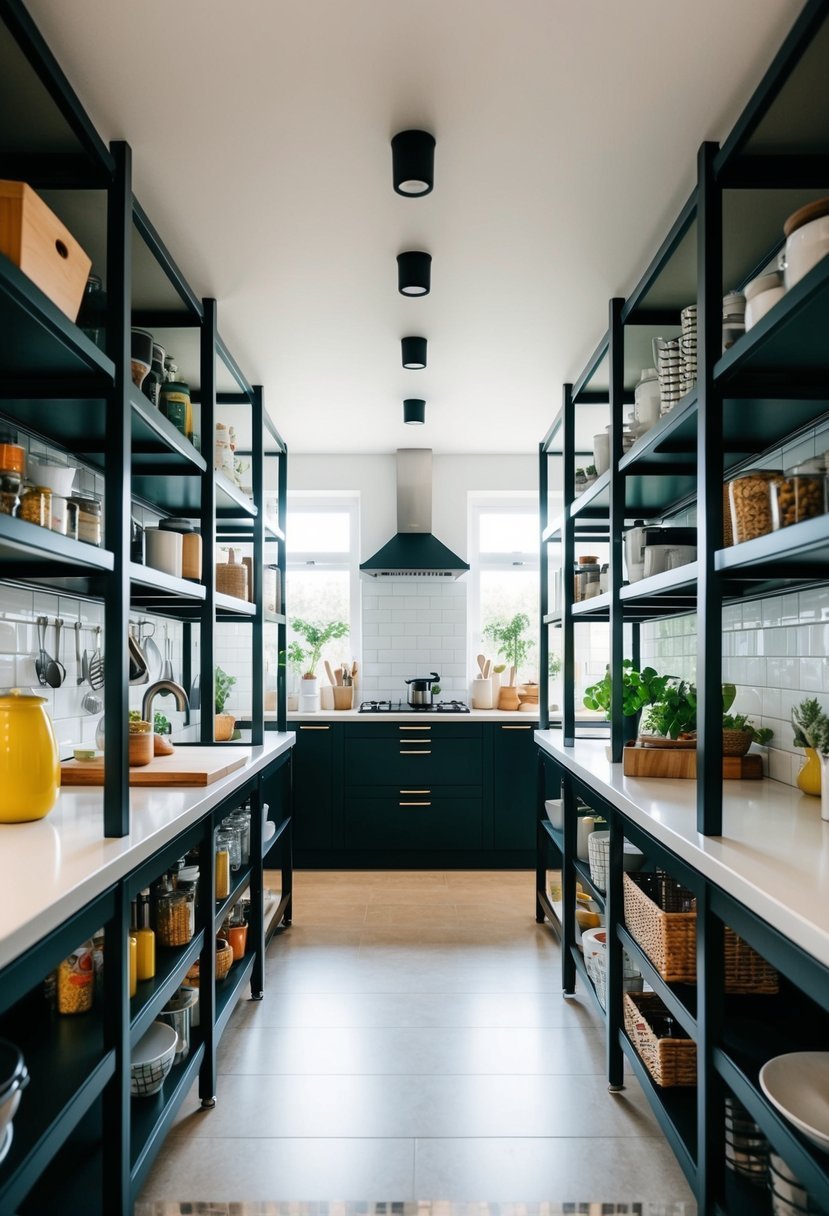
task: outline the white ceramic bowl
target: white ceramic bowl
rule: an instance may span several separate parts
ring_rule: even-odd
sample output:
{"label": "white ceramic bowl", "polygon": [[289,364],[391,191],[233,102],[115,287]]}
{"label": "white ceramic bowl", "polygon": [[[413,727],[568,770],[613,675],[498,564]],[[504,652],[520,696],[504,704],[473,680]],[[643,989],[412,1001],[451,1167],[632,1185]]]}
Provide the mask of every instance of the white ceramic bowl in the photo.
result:
{"label": "white ceramic bowl", "polygon": [[28,478],[33,484],[49,487],[53,493],[66,498],[71,495],[76,472],[76,468],[58,464],[50,461],[41,461],[29,456],[27,464]]}
{"label": "white ceramic bowl", "polygon": [[134,1047],[131,1054],[130,1087],[132,1096],[150,1096],[159,1092],[172,1067],[178,1040],[176,1032],[172,1027],[160,1022],[153,1022],[145,1034]]}
{"label": "white ceramic bowl", "polygon": [[829,252],[829,214],[818,218],[795,230],[786,240],[784,276],[786,291],[790,290],[798,282]]}
{"label": "white ceramic bowl", "polygon": [[829,1150],[829,1052],[796,1052],[775,1057],[763,1066],[759,1075],[761,1087],[769,1101],[815,1145],[825,1152]]}
{"label": "white ceramic bowl", "polygon": [[563,799],[549,799],[545,801],[545,809],[552,826],[558,830],[562,830],[563,826]]}

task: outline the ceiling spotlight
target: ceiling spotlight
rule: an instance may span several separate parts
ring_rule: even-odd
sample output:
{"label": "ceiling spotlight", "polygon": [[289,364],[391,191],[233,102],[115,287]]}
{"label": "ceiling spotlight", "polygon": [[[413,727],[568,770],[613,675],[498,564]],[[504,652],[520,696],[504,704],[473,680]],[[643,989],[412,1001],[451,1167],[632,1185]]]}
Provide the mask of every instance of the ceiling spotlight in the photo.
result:
{"label": "ceiling spotlight", "polygon": [[404,407],[404,423],[412,425],[421,425],[425,423],[425,410],[426,404],[425,400],[419,399],[405,399],[403,403]]}
{"label": "ceiling spotlight", "polygon": [[421,251],[407,251],[397,256],[398,272],[398,289],[400,293],[409,296],[418,296],[428,294],[430,290],[431,262],[431,254]]}
{"label": "ceiling spotlight", "polygon": [[427,194],[432,190],[434,181],[434,159],[435,139],[430,133],[417,130],[409,130],[397,133],[391,141],[393,156],[393,182],[395,191],[405,196],[416,197]]}
{"label": "ceiling spotlight", "polygon": [[421,370],[427,366],[427,338],[410,336],[401,339],[402,357],[402,364],[404,368]]}

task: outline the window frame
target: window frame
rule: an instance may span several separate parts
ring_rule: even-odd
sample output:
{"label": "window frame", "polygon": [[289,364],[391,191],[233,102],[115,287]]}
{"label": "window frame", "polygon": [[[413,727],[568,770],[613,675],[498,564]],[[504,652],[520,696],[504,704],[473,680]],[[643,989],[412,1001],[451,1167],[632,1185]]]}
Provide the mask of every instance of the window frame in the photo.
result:
{"label": "window frame", "polygon": [[480,548],[481,516],[489,514],[538,515],[538,496],[534,491],[507,491],[500,493],[470,492],[468,498],[468,549],[470,569],[467,598],[467,635],[468,669],[473,674],[477,674],[477,656],[481,626],[481,576],[482,572],[511,571],[517,568],[535,573],[538,579],[537,604],[540,604],[540,553],[538,545],[531,551],[489,552],[482,554]]}
{"label": "window frame", "polygon": [[[286,584],[291,570],[347,571],[349,576],[350,643],[354,659],[362,665],[361,579],[359,569],[360,521],[360,500],[358,492],[339,492],[299,491],[288,491],[286,517],[286,538],[289,534],[291,513],[318,514],[343,513],[349,515],[349,545],[347,551],[291,551],[286,544]],[[290,603],[286,589],[286,597],[288,628],[290,633]]]}

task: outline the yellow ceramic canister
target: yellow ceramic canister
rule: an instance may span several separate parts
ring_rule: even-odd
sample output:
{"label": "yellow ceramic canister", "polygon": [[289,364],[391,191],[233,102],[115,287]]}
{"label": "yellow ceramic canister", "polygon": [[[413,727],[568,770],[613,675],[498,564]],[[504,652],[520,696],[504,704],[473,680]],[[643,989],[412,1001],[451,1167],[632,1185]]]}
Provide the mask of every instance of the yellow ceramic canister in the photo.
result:
{"label": "yellow ceramic canister", "polygon": [[60,784],[60,768],[58,750],[50,718],[45,709],[45,699],[15,688],[0,692],[0,823],[24,822],[44,818],[55,804]]}

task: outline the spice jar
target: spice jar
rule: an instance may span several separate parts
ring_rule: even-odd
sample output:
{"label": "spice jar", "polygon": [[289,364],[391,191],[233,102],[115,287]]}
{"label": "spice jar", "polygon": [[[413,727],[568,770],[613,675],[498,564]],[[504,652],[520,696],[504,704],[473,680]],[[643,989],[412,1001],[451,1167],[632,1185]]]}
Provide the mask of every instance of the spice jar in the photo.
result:
{"label": "spice jar", "polygon": [[190,902],[185,892],[171,891],[158,896],[156,903],[156,932],[159,943],[164,946],[180,946],[188,943],[192,937]]}
{"label": "spice jar", "polygon": [[177,872],[177,891],[185,895],[188,901],[188,912],[190,917],[191,937],[195,932],[195,913],[198,890],[198,885],[200,872],[198,866],[190,866],[184,865]]}
{"label": "spice jar", "polygon": [[100,499],[93,495],[78,493],[74,493],[68,501],[74,503],[77,510],[77,533],[79,541],[100,547],[102,543],[102,504]]}
{"label": "spice jar", "polygon": [[730,480],[728,484],[731,521],[734,543],[739,544],[766,534],[772,530],[771,498],[772,485],[781,479],[782,474],[779,470],[751,469]]}
{"label": "spice jar", "polygon": [[28,522],[47,528],[51,528],[51,506],[52,492],[49,487],[37,486],[29,486],[24,491],[20,499],[19,516]]}
{"label": "spice jar", "polygon": [[57,1006],[59,1014],[72,1015],[85,1012],[92,1008],[94,992],[94,978],[93,945],[91,941],[87,941],[59,964],[57,975]]}
{"label": "spice jar", "polygon": [[18,513],[20,503],[18,497],[21,479],[20,474],[13,472],[0,472],[0,513],[13,516]]}
{"label": "spice jar", "polygon": [[247,865],[250,861],[251,831],[251,812],[241,809],[228,816],[226,822],[230,823],[239,833],[241,865]]}
{"label": "spice jar", "polygon": [[772,484],[771,497],[772,526],[776,530],[824,514],[826,510],[826,478],[822,458],[808,461],[785,472],[781,478]]}
{"label": "spice jar", "polygon": [[222,823],[220,831],[227,833],[227,840],[230,857],[230,866],[231,872],[238,871],[242,866],[241,833],[238,824],[234,823],[229,816],[222,821]]}
{"label": "spice jar", "polygon": [[218,901],[227,898],[230,892],[230,853],[231,835],[219,828],[216,834],[215,843],[215,896]]}
{"label": "spice jar", "polygon": [[20,479],[25,476],[26,458],[25,449],[14,441],[11,435],[1,435],[0,440],[0,472],[16,473]]}
{"label": "spice jar", "polygon": [[178,379],[177,365],[168,358],[165,363],[169,378],[160,386],[159,397],[159,409],[177,429],[188,438],[192,435],[192,409],[189,385]]}

